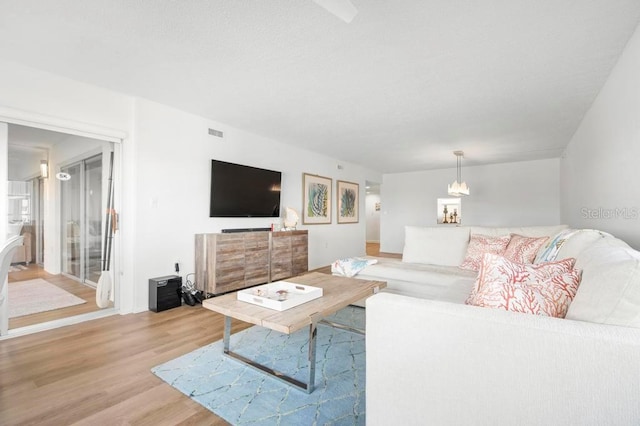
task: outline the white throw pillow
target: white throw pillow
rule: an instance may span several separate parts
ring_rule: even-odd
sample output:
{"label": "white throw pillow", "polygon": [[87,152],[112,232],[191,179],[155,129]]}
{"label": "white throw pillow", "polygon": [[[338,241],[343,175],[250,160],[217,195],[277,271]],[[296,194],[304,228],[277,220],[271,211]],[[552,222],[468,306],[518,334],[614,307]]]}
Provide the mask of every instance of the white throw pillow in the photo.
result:
{"label": "white throw pillow", "polygon": [[582,251],[575,266],[583,269],[582,282],[565,318],[592,322],[640,328],[640,253],[634,250],[620,240],[613,237],[604,237]]}
{"label": "white throw pillow", "polygon": [[405,242],[402,261],[410,263],[419,263],[449,266],[457,266],[461,264],[464,258],[469,240],[469,227],[427,227],[405,226]]}
{"label": "white throw pillow", "polygon": [[582,251],[604,237],[606,235],[610,235],[594,229],[581,229],[569,237],[560,248],[557,255],[557,259],[570,258],[568,257],[579,259],[579,256]]}

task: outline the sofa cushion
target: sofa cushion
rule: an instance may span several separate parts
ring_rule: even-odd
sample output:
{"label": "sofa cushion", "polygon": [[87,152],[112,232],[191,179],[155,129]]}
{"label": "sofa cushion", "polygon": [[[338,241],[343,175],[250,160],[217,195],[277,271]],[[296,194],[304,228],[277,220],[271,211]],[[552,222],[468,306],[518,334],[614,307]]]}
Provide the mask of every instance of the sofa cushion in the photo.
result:
{"label": "sofa cushion", "polygon": [[528,237],[517,234],[511,234],[511,239],[504,253],[504,257],[514,262],[523,263],[533,263],[534,260],[539,250],[549,238],[545,236],[541,237]]}
{"label": "sofa cushion", "polygon": [[510,235],[495,237],[478,234],[472,234],[467,248],[465,258],[460,266],[461,268],[475,271],[479,271],[483,253],[491,253],[501,255],[503,254],[511,238]]}
{"label": "sofa cushion", "polygon": [[461,264],[464,258],[469,239],[469,228],[465,227],[427,227],[405,226],[405,241],[402,262],[430,264],[448,266],[457,266]]}
{"label": "sofa cushion", "polygon": [[[399,294],[425,299],[435,299],[440,300],[441,295],[445,300],[463,304],[474,284],[478,272],[460,269],[456,266],[446,266],[404,262],[400,259],[388,258],[377,258],[378,263],[368,266],[354,278],[362,279],[381,280],[387,282],[387,287],[380,291]],[[356,303],[362,306],[365,304]]]}
{"label": "sofa cushion", "polygon": [[577,291],[580,281],[580,271],[573,269],[568,272],[553,276],[541,281],[527,282],[520,282],[507,275],[503,276],[503,281],[489,281],[480,285],[472,304],[476,306],[507,310],[508,311],[564,318]]}
{"label": "sofa cushion", "polygon": [[553,225],[549,226],[539,226],[517,227],[490,227],[470,226],[470,234],[480,234],[492,236],[497,236],[513,234],[517,234],[529,237],[544,237],[542,236],[552,237],[562,230],[567,228],[567,225]]}
{"label": "sofa cushion", "polygon": [[583,276],[580,288],[567,314],[567,318],[592,322],[640,328],[640,253],[634,250],[622,241],[611,236],[605,236],[580,252],[576,266],[583,268]]}
{"label": "sofa cushion", "polygon": [[538,264],[526,264],[513,262],[502,256],[491,254],[484,254],[480,269],[472,291],[467,299],[465,303],[477,306],[476,297],[482,286],[489,286],[500,285],[505,282],[532,283],[544,281],[554,276],[562,274],[571,271],[575,263],[575,259],[566,259],[556,262],[550,262]]}

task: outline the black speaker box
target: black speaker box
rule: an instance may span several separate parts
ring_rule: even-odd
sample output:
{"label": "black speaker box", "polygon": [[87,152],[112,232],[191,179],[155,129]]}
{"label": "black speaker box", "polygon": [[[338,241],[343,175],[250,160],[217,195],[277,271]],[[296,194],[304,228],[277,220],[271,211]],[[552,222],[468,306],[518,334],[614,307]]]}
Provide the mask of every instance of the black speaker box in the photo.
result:
{"label": "black speaker box", "polygon": [[182,292],[182,278],[174,275],[149,279],[149,309],[154,312],[159,312],[180,306],[182,300],[181,296]]}

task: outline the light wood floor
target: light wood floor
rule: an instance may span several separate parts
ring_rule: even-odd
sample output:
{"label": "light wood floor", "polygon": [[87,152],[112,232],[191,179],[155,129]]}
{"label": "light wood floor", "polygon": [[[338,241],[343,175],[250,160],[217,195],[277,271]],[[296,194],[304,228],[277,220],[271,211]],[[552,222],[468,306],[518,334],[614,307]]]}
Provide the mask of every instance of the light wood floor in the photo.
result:
{"label": "light wood floor", "polygon": [[[223,317],[197,305],[193,307],[185,306],[158,313],[149,312],[104,318],[36,334],[0,341],[0,424],[5,425],[165,425],[186,424],[221,425],[224,421],[159,379],[150,372],[151,367],[165,362],[222,338]],[[243,322],[233,322],[234,332],[247,327]]]}
{"label": "light wood floor", "polygon": [[401,258],[402,254],[397,253],[393,253],[381,252],[379,243],[374,243],[366,242],[366,254],[369,256],[383,257],[394,258]]}
{"label": "light wood floor", "polygon": [[31,264],[25,271],[9,272],[9,282],[16,282],[29,280],[37,278],[41,278],[65,290],[86,301],[88,303],[55,310],[9,319],[9,329],[13,329],[26,326],[87,313],[99,310],[95,302],[95,289],[62,275],[53,275],[46,272],[43,268],[39,267],[35,264]]}
{"label": "light wood floor", "polygon": [[366,245],[366,254],[369,256],[379,256],[380,254],[380,244],[378,243],[373,243],[367,242]]}
{"label": "light wood floor", "polygon": [[[7,425],[198,425],[222,425],[227,423],[150,373],[150,368],[223,338],[223,317],[197,305],[193,307],[185,306],[158,313],[148,312],[104,318],[36,334],[0,341],[0,425]],[[246,328],[249,324],[233,321],[233,332]],[[330,273],[330,267],[320,269]]]}

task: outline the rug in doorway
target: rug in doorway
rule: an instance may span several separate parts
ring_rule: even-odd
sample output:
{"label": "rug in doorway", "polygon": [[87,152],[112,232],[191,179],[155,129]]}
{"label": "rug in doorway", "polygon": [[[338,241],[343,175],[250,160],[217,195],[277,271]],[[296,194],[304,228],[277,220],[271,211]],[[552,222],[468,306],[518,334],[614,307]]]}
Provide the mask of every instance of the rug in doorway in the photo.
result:
{"label": "rug in doorway", "polygon": [[9,311],[9,318],[13,318],[42,312],[54,310],[86,303],[86,301],[40,278],[24,281],[10,282],[8,287]]}
{"label": "rug in doorway", "polygon": [[[178,390],[233,425],[365,425],[365,339],[362,335],[320,324],[317,333],[316,388],[310,395],[227,357],[222,355],[222,341],[218,341],[161,365],[153,368],[152,372]],[[282,334],[262,327],[254,326],[231,336],[231,350],[302,381],[307,382],[308,369],[306,359],[308,348],[308,330],[304,329],[290,335]],[[364,329],[364,309],[356,307],[347,307],[328,319]]]}
{"label": "rug in doorway", "polygon": [[28,269],[28,267],[24,265],[20,264],[16,264],[14,265],[10,265],[8,272],[20,272]]}

